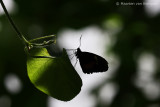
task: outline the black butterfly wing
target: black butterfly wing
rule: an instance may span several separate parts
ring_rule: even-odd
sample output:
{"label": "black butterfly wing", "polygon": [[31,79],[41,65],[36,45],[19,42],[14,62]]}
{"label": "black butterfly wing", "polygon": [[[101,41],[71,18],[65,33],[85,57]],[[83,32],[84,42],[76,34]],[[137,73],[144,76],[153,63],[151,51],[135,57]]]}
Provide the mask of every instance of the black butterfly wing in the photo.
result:
{"label": "black butterfly wing", "polygon": [[79,55],[79,61],[82,69],[84,73],[91,74],[89,73],[100,72],[104,72],[108,70],[108,62],[103,58],[102,57],[92,53],[86,52],[80,52]]}

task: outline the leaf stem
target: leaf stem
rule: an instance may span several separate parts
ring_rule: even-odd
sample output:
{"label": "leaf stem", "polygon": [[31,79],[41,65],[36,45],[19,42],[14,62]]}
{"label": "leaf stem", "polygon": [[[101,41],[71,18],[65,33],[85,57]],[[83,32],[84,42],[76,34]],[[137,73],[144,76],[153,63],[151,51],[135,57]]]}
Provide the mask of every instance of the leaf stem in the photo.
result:
{"label": "leaf stem", "polygon": [[22,34],[18,28],[16,26],[9,14],[2,0],[0,0],[0,2],[5,13],[10,23],[15,31],[18,35],[21,40],[26,44],[30,43],[29,42]]}
{"label": "leaf stem", "polygon": [[29,41],[31,43],[39,40],[48,39],[55,37],[57,36],[55,35],[48,35],[50,36],[46,36],[33,39]]}

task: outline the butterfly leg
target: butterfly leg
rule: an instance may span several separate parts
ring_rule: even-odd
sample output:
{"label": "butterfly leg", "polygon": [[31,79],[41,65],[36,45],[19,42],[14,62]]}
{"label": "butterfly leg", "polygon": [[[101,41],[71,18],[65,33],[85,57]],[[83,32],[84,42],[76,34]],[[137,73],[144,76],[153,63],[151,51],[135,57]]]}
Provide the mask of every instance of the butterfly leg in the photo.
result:
{"label": "butterfly leg", "polygon": [[76,59],[76,64],[75,62],[74,66],[75,68],[78,61],[77,57]]}

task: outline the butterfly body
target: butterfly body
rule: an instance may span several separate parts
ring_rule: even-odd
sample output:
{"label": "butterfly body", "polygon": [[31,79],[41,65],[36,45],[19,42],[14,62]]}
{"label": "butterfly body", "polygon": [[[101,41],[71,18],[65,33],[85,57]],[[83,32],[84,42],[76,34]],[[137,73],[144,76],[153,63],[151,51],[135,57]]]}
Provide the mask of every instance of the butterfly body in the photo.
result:
{"label": "butterfly body", "polygon": [[104,72],[108,70],[108,62],[103,58],[102,57],[92,53],[88,52],[83,52],[79,49],[81,48],[78,48],[76,53],[75,54],[77,58],[78,58],[82,69],[84,73],[91,74],[89,73],[100,72]]}

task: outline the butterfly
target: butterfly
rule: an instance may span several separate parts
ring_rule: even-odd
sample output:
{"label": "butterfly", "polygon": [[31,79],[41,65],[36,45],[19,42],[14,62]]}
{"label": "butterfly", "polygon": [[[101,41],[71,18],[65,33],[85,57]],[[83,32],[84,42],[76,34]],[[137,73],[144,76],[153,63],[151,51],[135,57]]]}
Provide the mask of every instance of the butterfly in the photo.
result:
{"label": "butterfly", "polygon": [[[107,71],[109,67],[108,66],[108,62],[102,57],[93,53],[87,52],[85,52],[81,51],[80,47],[81,46],[81,42],[80,43],[80,46],[79,46],[74,53],[77,58],[78,60],[79,58],[80,65],[82,69],[83,72],[89,74],[101,72],[103,72]],[[80,40],[81,41],[81,36],[82,37],[81,35]],[[77,61],[76,62],[77,64]]]}
{"label": "butterfly", "polygon": [[93,73],[100,72],[104,72],[108,70],[108,63],[105,59],[98,55],[88,52],[82,52],[80,48],[77,48],[77,50],[75,54],[78,59],[79,59],[80,65],[82,69],[83,72],[88,74]]}

